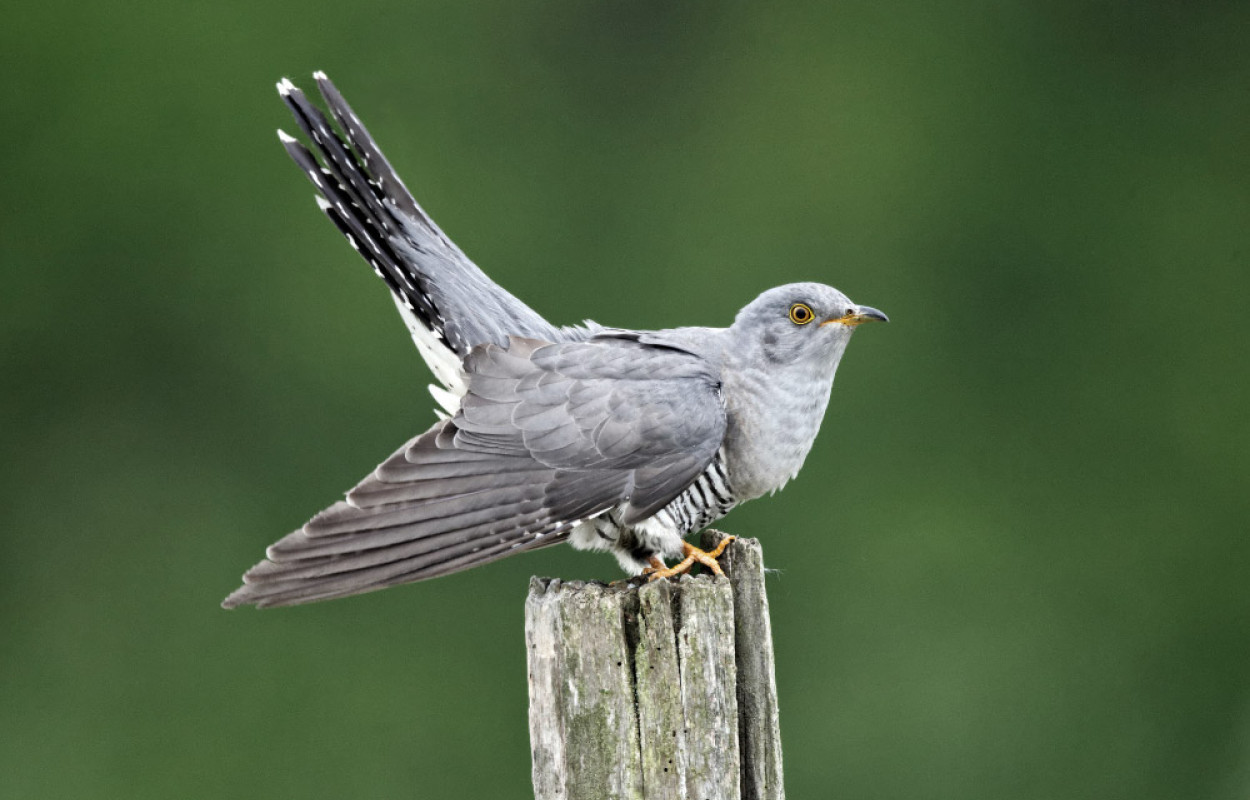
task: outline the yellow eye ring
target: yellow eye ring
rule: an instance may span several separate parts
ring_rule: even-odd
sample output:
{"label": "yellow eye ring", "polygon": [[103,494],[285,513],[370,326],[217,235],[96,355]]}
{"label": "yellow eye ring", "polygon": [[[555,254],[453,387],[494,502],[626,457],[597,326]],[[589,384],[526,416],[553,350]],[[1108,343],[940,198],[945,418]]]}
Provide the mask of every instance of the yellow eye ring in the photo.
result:
{"label": "yellow eye ring", "polygon": [[815,314],[809,306],[803,303],[795,303],[790,307],[788,316],[791,322],[797,325],[805,325],[811,322],[815,319]]}

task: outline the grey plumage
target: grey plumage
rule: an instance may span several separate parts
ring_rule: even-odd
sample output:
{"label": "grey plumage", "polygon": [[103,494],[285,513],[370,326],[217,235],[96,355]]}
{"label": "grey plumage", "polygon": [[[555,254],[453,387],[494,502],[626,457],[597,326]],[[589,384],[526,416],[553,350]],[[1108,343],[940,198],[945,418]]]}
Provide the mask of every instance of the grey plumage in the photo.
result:
{"label": "grey plumage", "polygon": [[321,72],[314,77],[338,128],[286,79],[277,88],[318,154],[279,131],[286,150],[317,187],[319,206],[386,283],[420,351],[443,386],[430,388],[445,412],[444,418],[395,452],[345,497],[275,544],[222,605],[286,605],[344,596],[442,575],[568,539],[578,548],[611,550],[630,573],[637,573],[653,555],[677,556],[684,536],[709,525],[739,503],[778,489],[800,469],[822,419],[837,365],[855,324],[885,315],[852,303],[836,289],[811,282],[770,289],[742,310],[729,329],[689,328],[647,332],[604,328],[593,323],[557,328],[485,276],[420,208],[337,90]]}

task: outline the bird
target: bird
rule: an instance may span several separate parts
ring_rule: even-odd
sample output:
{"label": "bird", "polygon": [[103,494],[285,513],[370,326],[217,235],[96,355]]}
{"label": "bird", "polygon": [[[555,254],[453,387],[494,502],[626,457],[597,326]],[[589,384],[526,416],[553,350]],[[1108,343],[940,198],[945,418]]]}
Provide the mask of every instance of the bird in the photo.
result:
{"label": "bird", "polygon": [[742,308],[729,326],[634,330],[591,322],[557,327],[493,281],[452,242],[415,200],[357,116],[324,72],[313,74],[328,115],[286,77],[276,87],[309,145],[279,129],[278,138],[315,188],[317,205],[385,284],[419,352],[438,381],[430,387],[439,420],[396,450],[344,496],[266,549],[266,558],[244,573],[242,584],[221,605],[287,606],[354,595],[449,574],[558,543],[612,553],[628,576],[674,577],[699,562],[718,575],[720,548],[707,553],[684,541],[742,503],[775,492],[797,475],[811,449],[828,404],[836,370],[854,330],[863,323],[888,320],[885,314],[819,282],[799,282],[768,289]]}

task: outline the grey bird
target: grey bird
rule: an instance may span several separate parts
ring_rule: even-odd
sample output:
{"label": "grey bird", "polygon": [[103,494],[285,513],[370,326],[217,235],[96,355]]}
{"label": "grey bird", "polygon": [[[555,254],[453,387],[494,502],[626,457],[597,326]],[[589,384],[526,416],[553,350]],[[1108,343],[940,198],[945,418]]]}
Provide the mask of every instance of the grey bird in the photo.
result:
{"label": "grey bird", "polygon": [[742,309],[729,327],[638,331],[597,325],[556,327],[491,280],[447,237],[415,201],[335,86],[320,72],[313,74],[334,123],[286,78],[277,90],[318,154],[280,130],[281,143],[317,189],[321,209],[386,283],[418,349],[440,384],[429,388],[443,411],[437,423],[402,446],[338,501],[274,544],[222,606],[282,606],[347,596],[448,574],[566,540],[578,549],[611,551],[628,574],[665,578],[700,562],[719,573],[715,557],[683,541],[741,503],[778,490],[799,472],[825,413],[837,367],[856,325],[888,318],[821,283],[796,283],[767,290]]}

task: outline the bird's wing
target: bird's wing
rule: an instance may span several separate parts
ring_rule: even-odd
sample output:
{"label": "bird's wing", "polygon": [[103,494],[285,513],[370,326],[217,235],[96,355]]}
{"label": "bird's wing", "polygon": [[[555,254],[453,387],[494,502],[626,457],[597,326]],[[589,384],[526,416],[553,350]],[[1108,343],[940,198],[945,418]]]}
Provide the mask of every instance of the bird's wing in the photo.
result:
{"label": "bird's wing", "polygon": [[278,131],[287,152],[315,185],[321,209],[389,287],[421,354],[445,388],[460,396],[464,391],[461,361],[475,345],[490,343],[505,345],[508,334],[558,341],[562,336],[548,321],[487,277],[439,228],[408,191],[357,116],[323,72],[314,76],[336,126],[286,78],[278,84],[279,93],[317,154],[296,139]]}
{"label": "bird's wing", "polygon": [[678,350],[612,338],[581,343],[552,343],[512,338],[506,348],[488,344],[474,349],[465,361],[469,389],[458,414],[407,443],[336,504],[269,548],[268,559],[245,574],[245,584],[223,603],[228,607],[249,603],[261,606],[287,605],[349,595],[450,573],[563,539],[575,524],[618,507],[626,524],[641,521],[663,508],[703,472],[723,442],[726,420],[717,373],[705,360]]}

